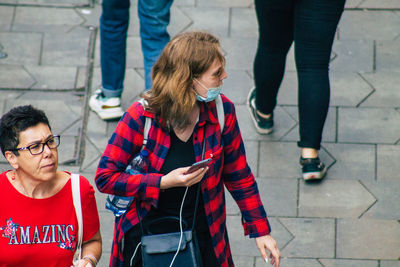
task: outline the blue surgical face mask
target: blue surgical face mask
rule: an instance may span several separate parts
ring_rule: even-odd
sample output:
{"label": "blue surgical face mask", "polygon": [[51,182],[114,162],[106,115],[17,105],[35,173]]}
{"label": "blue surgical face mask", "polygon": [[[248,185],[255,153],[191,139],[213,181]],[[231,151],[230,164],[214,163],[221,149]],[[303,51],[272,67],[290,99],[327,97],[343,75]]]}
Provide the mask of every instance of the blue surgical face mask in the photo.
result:
{"label": "blue surgical face mask", "polygon": [[208,102],[212,101],[216,99],[220,93],[222,89],[222,83],[220,86],[213,88],[208,88],[206,87],[196,79],[194,79],[200,86],[207,90],[207,96],[206,98],[202,96],[200,96],[196,91],[196,99],[199,101],[204,102]]}

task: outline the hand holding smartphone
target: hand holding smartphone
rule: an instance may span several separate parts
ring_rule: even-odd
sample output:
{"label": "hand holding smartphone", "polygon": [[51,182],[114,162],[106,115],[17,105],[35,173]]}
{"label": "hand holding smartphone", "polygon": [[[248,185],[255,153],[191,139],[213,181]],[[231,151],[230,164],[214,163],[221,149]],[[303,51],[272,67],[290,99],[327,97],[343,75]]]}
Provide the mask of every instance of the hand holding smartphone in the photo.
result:
{"label": "hand holding smartphone", "polygon": [[193,163],[189,169],[185,172],[185,174],[189,174],[201,168],[205,168],[212,160],[212,158],[208,158],[208,159],[203,160]]}

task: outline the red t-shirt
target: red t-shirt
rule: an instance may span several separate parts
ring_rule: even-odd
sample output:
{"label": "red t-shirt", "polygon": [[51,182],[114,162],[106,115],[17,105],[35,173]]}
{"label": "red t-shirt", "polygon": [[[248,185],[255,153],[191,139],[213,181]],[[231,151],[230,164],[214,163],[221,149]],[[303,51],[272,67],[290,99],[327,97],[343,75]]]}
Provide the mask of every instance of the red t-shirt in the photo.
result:
{"label": "red t-shirt", "polygon": [[[78,224],[72,198],[72,194],[71,181],[69,180],[61,190],[53,196],[45,199],[34,199],[25,196],[17,191],[8,180],[5,172],[0,175],[0,267],[10,266],[17,267],[35,267],[39,266],[54,267],[70,267],[72,264],[73,255],[76,248],[77,230]],[[99,230],[99,218],[93,188],[82,175],[80,180],[83,221],[83,241],[90,240]]]}

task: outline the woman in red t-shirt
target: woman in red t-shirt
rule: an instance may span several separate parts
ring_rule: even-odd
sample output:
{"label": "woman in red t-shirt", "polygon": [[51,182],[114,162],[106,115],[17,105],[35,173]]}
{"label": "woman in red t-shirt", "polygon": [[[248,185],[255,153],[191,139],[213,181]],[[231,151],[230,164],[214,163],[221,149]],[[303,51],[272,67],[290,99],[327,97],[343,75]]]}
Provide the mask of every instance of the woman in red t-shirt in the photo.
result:
{"label": "woman in red t-shirt", "polygon": [[[50,266],[70,267],[73,263],[73,257],[76,250],[78,231],[78,223],[72,197],[71,177],[70,173],[57,170],[58,164],[58,153],[57,148],[60,142],[60,136],[53,135],[47,118],[43,111],[36,109],[29,105],[17,107],[4,114],[0,122],[0,148],[13,169],[0,174],[0,239],[0,267],[6,266],[25,267]],[[99,220],[93,188],[85,178],[80,176],[80,188],[83,222],[83,232],[82,259],[74,264],[78,267],[95,267],[101,255],[102,242],[99,227]]]}

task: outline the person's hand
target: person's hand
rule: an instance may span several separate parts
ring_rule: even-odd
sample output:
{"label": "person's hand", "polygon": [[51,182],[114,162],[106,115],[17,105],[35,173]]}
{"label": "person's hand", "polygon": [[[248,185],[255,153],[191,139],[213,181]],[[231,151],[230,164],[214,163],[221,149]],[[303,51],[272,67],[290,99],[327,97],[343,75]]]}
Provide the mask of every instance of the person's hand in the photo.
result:
{"label": "person's hand", "polygon": [[166,189],[174,187],[188,187],[199,182],[207,171],[209,167],[203,168],[201,168],[189,174],[185,174],[185,172],[191,167],[185,167],[181,168],[178,168],[170,172],[166,175],[161,178],[161,182],[160,187],[162,189]]}
{"label": "person's hand", "polygon": [[72,266],[70,267],[94,267],[90,262],[90,261],[83,259],[81,259],[78,261]]}
{"label": "person's hand", "polygon": [[255,241],[258,248],[263,259],[267,262],[268,260],[268,254],[266,250],[270,252],[270,262],[273,266],[275,264],[276,267],[279,267],[280,257],[280,252],[277,246],[276,242],[272,237],[271,235],[266,235],[259,237],[255,238]]}

